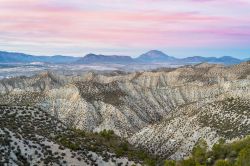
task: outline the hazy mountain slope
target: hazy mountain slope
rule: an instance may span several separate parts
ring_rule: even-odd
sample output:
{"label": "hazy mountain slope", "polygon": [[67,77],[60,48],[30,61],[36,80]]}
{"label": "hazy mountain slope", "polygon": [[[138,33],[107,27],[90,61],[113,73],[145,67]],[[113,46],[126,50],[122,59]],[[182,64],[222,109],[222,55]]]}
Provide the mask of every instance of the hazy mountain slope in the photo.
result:
{"label": "hazy mountain slope", "polygon": [[75,63],[79,64],[83,64],[100,63],[109,63],[113,64],[111,63],[118,64],[116,63],[121,64],[127,64],[132,63],[135,61],[129,56],[123,56],[109,55],[111,56],[103,55],[87,54],[87,55],[81,58],[77,61]]}
{"label": "hazy mountain slope", "polygon": [[136,61],[146,63],[154,63],[159,62],[157,63],[170,62],[174,62],[178,60],[177,58],[171,57],[160,51],[156,50],[152,50],[146,53],[141,55],[135,59]]}
{"label": "hazy mountain slope", "polygon": [[224,64],[222,63],[229,64],[237,64],[242,62],[243,61],[236,58],[234,58],[230,56],[225,56],[218,58],[216,60],[212,60],[208,62],[220,63]]}
{"label": "hazy mountain slope", "polygon": [[[0,97],[0,102],[4,104],[19,103],[19,104],[26,103],[33,100],[32,104],[41,107],[57,117],[67,125],[82,129],[89,131],[100,131],[104,129],[112,129],[118,135],[127,139],[133,137],[129,141],[134,144],[143,147],[151,152],[162,155],[166,157],[179,158],[189,155],[192,148],[199,138],[205,138],[211,146],[215,142],[222,136],[229,140],[250,134],[248,130],[245,130],[248,124],[241,121],[244,116],[248,119],[250,91],[250,82],[249,78],[250,68],[250,63],[246,62],[238,65],[227,67],[220,65],[214,65],[205,63],[193,66],[189,66],[168,70],[162,70],[151,72],[138,72],[127,74],[101,74],[87,73],[80,77],[64,76],[54,76],[51,73],[43,74],[47,77],[37,76],[29,78],[4,80],[0,81],[1,91],[9,93]],[[218,112],[224,112],[225,116],[235,116],[238,124],[242,126],[236,133],[230,133],[231,137],[221,133],[218,125],[211,126],[211,121],[215,121],[212,116],[217,116],[222,121],[223,119]],[[236,106],[240,105],[248,113],[243,116],[238,112],[227,112],[219,103],[234,97]],[[234,123],[229,123],[229,129],[235,129]],[[209,124],[200,122],[203,117]],[[206,111],[208,115],[201,114],[200,110]],[[171,124],[167,119],[173,116]],[[38,78],[44,78],[51,81],[44,81]],[[175,144],[172,139],[178,140]],[[47,88],[39,88],[42,85]],[[217,106],[212,107],[213,103]]]}
{"label": "hazy mountain slope", "polygon": [[0,62],[5,63],[16,63],[21,62],[19,63],[24,62],[32,62],[33,56],[20,53],[13,53],[0,51]]}
{"label": "hazy mountain slope", "polygon": [[79,59],[79,58],[68,56],[63,56],[59,55],[53,56],[35,56],[21,53],[17,53],[9,52],[0,51],[0,63],[24,63],[37,62],[54,63],[70,63],[74,62]]}
{"label": "hazy mountain slope", "polygon": [[192,57],[189,57],[181,59],[180,61],[184,63],[201,63],[205,62],[214,63],[226,64],[228,65],[241,63],[242,61],[243,60],[239,60],[239,59],[228,56],[218,57],[220,58],[212,57],[207,57],[196,56]]}

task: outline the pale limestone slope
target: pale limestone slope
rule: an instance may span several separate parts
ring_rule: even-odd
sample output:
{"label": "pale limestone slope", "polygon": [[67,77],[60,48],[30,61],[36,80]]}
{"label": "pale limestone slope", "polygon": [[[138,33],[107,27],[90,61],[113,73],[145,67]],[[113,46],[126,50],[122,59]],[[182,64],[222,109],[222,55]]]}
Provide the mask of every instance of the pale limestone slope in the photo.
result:
{"label": "pale limestone slope", "polygon": [[[127,74],[106,74],[86,73],[81,76],[56,76],[55,74],[49,73],[29,78],[0,81],[1,91],[9,94],[1,96],[0,101],[7,104],[14,103],[24,104],[29,103],[43,108],[69,126],[91,131],[99,131],[105,129],[110,129],[114,130],[116,134],[127,139],[135,145],[143,147],[151,152],[173,158],[180,158],[188,156],[192,148],[199,138],[205,138],[210,145],[214,144],[220,137],[225,137],[217,131],[218,126],[203,125],[199,120],[200,116],[200,110],[207,108],[205,111],[214,116],[214,108],[208,106],[214,103],[226,100],[231,97],[246,101],[244,111],[249,112],[248,108],[250,95],[250,64],[248,62],[229,67],[224,67],[220,65],[201,64],[194,66],[189,66],[168,70],[162,70],[151,72],[139,72]],[[239,131],[233,138],[226,137],[229,140],[242,136]],[[219,109],[222,115],[228,116],[232,115]],[[169,121],[165,119],[173,116],[176,117]],[[240,119],[240,115],[234,115],[236,119]],[[212,119],[212,116],[207,116],[207,120]],[[242,123],[241,126],[247,126],[247,123]],[[245,132],[243,135],[247,135],[250,132]],[[222,120],[221,115],[217,119]],[[231,123],[228,127],[233,127]]]}

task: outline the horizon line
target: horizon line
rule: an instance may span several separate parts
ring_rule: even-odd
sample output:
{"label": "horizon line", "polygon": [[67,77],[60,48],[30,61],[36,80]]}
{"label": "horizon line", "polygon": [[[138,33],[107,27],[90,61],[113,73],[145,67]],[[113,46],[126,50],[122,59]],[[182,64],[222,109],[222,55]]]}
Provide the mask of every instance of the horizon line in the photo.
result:
{"label": "horizon line", "polygon": [[198,57],[211,58],[215,58],[230,57],[241,60],[249,59],[250,57],[250,56],[245,58],[240,58],[233,56],[229,55],[219,56],[196,56],[198,55],[192,56],[193,55],[183,57],[173,56],[168,54],[163,51],[154,49],[155,50],[151,49],[153,50],[150,50],[134,57],[134,56],[129,55],[117,54],[103,54],[90,52],[85,54],[86,55],[80,56],[73,55],[57,54],[50,55],[46,54],[47,55],[42,54],[38,55],[39,54],[25,53],[27,52],[12,51],[0,50],[0,52],[13,53],[19,54],[23,54],[33,56],[43,56],[47,57],[62,56],[67,57],[82,58],[90,54],[98,55],[111,56],[127,56],[133,58],[131,59],[135,59],[142,55],[147,53],[151,51],[158,51],[163,53],[168,56],[173,57],[177,59],[182,59],[192,57]]}

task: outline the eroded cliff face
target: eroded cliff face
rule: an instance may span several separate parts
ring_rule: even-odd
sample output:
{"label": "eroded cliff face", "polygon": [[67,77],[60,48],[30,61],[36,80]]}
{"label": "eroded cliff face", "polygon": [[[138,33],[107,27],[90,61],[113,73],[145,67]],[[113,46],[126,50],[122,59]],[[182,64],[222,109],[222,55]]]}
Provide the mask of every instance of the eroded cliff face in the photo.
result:
{"label": "eroded cliff face", "polygon": [[[0,87],[2,95],[0,101],[4,104],[29,104],[38,106],[42,108],[58,118],[69,126],[90,131],[100,131],[104,129],[111,129],[118,135],[127,139],[133,144],[144,148],[151,152],[168,158],[179,159],[188,156],[194,145],[200,138],[204,138],[211,147],[218,139],[222,137],[228,140],[234,139],[250,134],[249,127],[250,111],[249,107],[250,91],[250,64],[247,62],[241,64],[229,67],[218,65],[202,64],[194,66],[189,66],[168,70],[160,70],[152,72],[140,72],[125,74],[102,74],[86,73],[81,76],[59,76],[50,72],[29,78],[21,78],[5,80],[0,81]],[[226,128],[227,134],[220,128],[222,124],[227,124],[228,128]]]}

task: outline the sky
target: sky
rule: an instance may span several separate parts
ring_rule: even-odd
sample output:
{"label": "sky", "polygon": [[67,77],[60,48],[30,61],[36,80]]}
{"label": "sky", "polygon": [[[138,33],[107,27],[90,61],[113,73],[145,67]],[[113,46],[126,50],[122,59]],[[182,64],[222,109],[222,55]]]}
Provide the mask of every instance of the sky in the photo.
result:
{"label": "sky", "polygon": [[160,50],[172,56],[180,57],[195,56],[233,56],[239,58],[246,58],[250,57],[250,0],[90,0],[0,0],[0,50],[9,51],[21,52],[38,55],[60,55],[83,56],[88,53],[104,54],[109,55],[129,55],[135,57],[147,51],[154,49]]}

